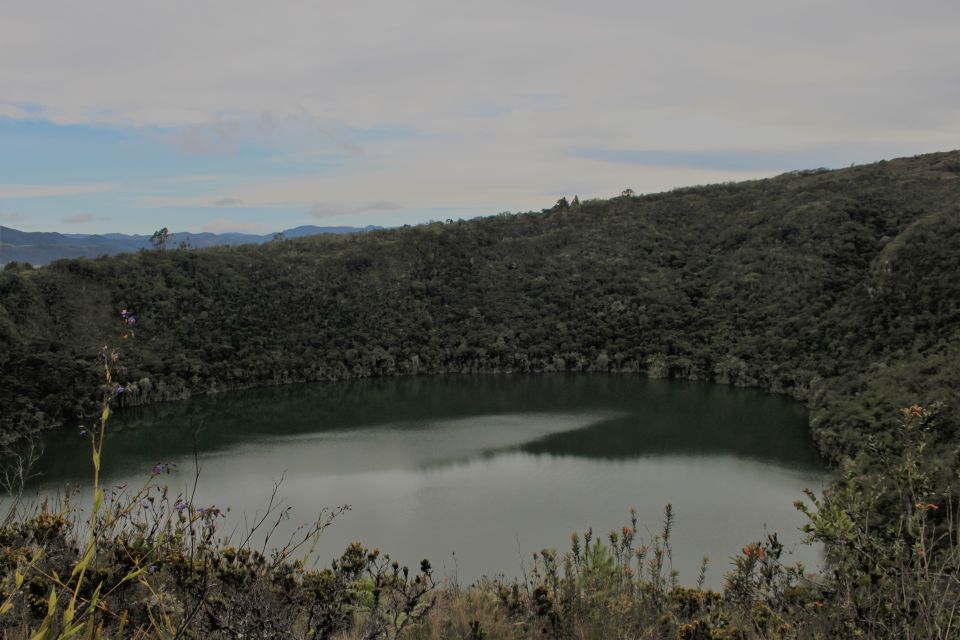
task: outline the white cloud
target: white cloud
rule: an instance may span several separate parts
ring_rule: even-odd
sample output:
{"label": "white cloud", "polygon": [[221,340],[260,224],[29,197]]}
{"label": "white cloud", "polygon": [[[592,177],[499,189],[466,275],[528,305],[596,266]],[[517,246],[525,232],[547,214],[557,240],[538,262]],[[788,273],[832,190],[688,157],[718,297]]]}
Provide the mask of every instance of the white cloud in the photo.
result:
{"label": "white cloud", "polygon": [[21,213],[17,212],[6,212],[0,211],[0,222],[13,223],[24,221],[26,218]]}
{"label": "white cloud", "polygon": [[218,218],[208,223],[203,226],[203,231],[214,233],[227,233],[231,232],[255,234],[265,234],[270,231],[266,226],[259,223],[230,220],[226,218]]}
{"label": "white cloud", "polygon": [[228,207],[240,205],[244,201],[234,198],[224,197],[217,200],[212,203],[216,206],[221,207]]}
{"label": "white cloud", "polygon": [[30,119],[37,116],[37,114],[33,113],[26,109],[14,104],[10,104],[0,103],[0,117],[16,119]]}
{"label": "white cloud", "polygon": [[187,175],[176,176],[166,179],[166,182],[177,184],[187,184],[194,183],[215,182],[222,181],[231,179],[232,176],[220,174],[191,174]]}
{"label": "white cloud", "polygon": [[[810,1],[785,4],[759,1],[659,3],[610,0],[588,4],[566,0],[522,3],[494,0],[465,7],[438,0],[410,4],[359,0],[333,9],[329,4],[278,0],[267,12],[257,2],[197,3],[179,0],[145,6],[118,0],[105,0],[95,13],[76,3],[61,2],[55,12],[46,4],[22,3],[6,8],[0,31],[0,58],[17,61],[0,69],[6,104],[41,104],[55,120],[187,125],[184,148],[201,152],[232,145],[236,116],[246,114],[267,123],[299,113],[318,122],[341,121],[360,126],[392,122],[416,123],[425,127],[495,100],[524,110],[523,96],[556,95],[552,108],[567,114],[570,124],[629,114],[640,116],[662,109],[720,114],[734,122],[768,121],[841,130],[858,115],[889,123],[901,120],[906,104],[915,123],[933,124],[938,111],[956,112],[954,62],[960,55],[957,28],[960,12],[955,2],[930,1],[920,11],[912,4],[880,0]],[[934,102],[917,99],[940,94]]]}
{"label": "white cloud", "polygon": [[63,223],[72,224],[82,224],[91,222],[97,219],[93,214],[86,213],[82,213],[64,217],[62,220]]}
{"label": "white cloud", "polygon": [[[267,9],[253,0],[199,3],[180,0],[144,5],[123,0],[102,0],[98,11],[64,0],[53,10],[48,3],[13,3],[0,22],[0,59],[14,61],[0,66],[1,117],[173,128],[166,141],[186,154],[234,154],[252,149],[297,167],[298,176],[227,179],[212,193],[195,197],[175,191],[137,201],[155,207],[294,207],[319,217],[375,211],[368,203],[402,201],[405,210],[421,207],[520,209],[546,207],[571,187],[588,197],[616,194],[628,186],[639,192],[765,175],[765,169],[723,170],[722,152],[770,157],[782,151],[821,165],[903,155],[956,146],[960,129],[960,90],[955,63],[960,57],[960,3],[938,0],[917,4],[885,0],[807,1],[786,3],[752,0],[666,2],[542,0],[520,3],[497,0],[469,4],[427,0],[415,4],[365,0],[339,4],[278,0]],[[712,167],[614,164],[570,155],[574,149],[711,152]],[[0,186],[0,198],[90,193],[62,187]],[[376,130],[389,124],[414,133],[398,139],[376,135]]]}
{"label": "white cloud", "polygon": [[37,198],[67,196],[107,192],[115,188],[114,184],[97,183],[95,184],[71,184],[49,185],[6,185],[0,184],[0,198],[16,199],[23,198]]}
{"label": "white cloud", "polygon": [[322,218],[340,215],[370,212],[395,211],[403,208],[400,204],[387,201],[379,201],[370,203],[349,205],[345,204],[323,203],[315,204],[310,208],[308,214],[314,217]]}

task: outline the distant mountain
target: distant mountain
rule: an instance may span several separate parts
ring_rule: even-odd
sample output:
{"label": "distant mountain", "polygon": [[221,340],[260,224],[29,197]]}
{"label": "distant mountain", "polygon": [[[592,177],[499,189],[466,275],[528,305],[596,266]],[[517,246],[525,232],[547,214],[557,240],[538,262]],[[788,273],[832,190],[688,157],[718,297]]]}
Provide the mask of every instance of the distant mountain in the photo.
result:
{"label": "distant mountain", "polygon": [[[151,248],[150,236],[113,233],[99,235],[77,234],[64,234],[53,232],[25,232],[0,225],[0,265],[12,262],[25,262],[35,265],[43,265],[61,258],[94,257],[130,252]],[[260,244],[274,239],[275,233],[260,235],[237,233],[226,233],[222,234],[177,232],[170,235],[167,246],[175,249],[185,243],[192,248],[202,248],[218,246],[246,244]],[[280,232],[284,238],[296,238],[315,235],[356,233],[380,229],[383,227],[370,225],[361,228],[344,226],[328,227],[305,225]]]}

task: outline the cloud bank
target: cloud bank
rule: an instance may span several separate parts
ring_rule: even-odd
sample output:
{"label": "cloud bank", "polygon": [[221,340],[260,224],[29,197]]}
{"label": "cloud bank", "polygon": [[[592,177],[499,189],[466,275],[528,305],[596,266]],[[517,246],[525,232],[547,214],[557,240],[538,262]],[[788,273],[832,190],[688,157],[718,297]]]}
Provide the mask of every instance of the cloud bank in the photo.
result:
{"label": "cloud bank", "polygon": [[[129,177],[120,196],[143,207],[193,208],[198,220],[217,222],[215,207],[267,208],[287,221],[339,216],[357,223],[447,209],[450,216],[541,208],[562,195],[609,196],[629,187],[641,193],[689,184],[759,177],[787,169],[832,166],[960,146],[960,2],[929,0],[920,5],[889,0],[770,2],[766,0],[639,2],[622,0],[456,3],[428,0],[414,4],[361,0],[339,6],[290,0],[193,3],[180,0],[144,5],[104,0],[95,11],[74,2],[6,6],[0,28],[0,58],[14,62],[0,66],[0,117],[140,132],[180,156],[184,174],[225,174],[227,183],[206,189],[150,190]],[[40,162],[36,179],[0,188],[0,198],[37,198],[77,194],[66,186],[26,184],[45,182]],[[380,202],[403,202],[403,209],[371,207]]]}
{"label": "cloud bank", "polygon": [[92,214],[86,213],[82,213],[68,216],[62,218],[62,222],[68,224],[82,224],[86,223],[91,222],[97,218]]}
{"label": "cloud bank", "polygon": [[225,218],[217,218],[204,225],[202,229],[204,232],[217,233],[242,233],[263,235],[271,231],[269,227],[261,223],[238,221]]}

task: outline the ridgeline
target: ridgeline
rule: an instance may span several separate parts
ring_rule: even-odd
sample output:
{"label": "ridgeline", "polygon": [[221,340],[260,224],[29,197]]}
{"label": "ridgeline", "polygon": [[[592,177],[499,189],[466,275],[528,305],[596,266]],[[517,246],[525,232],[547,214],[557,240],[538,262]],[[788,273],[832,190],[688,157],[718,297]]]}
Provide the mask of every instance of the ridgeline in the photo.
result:
{"label": "ridgeline", "polygon": [[869,465],[865,451],[896,445],[894,407],[944,401],[934,445],[946,453],[960,442],[956,409],[960,372],[960,156],[956,150],[844,169],[792,172],[771,179],[678,189],[667,193],[567,203],[539,212],[382,230],[361,235],[308,237],[255,246],[143,252],[104,258],[60,260],[38,270],[10,263],[0,275],[0,429],[7,440],[45,428],[78,423],[94,409],[99,374],[95,356],[121,309],[137,314],[136,336],[124,354],[123,403],[157,402],[245,387],[372,376],[476,372],[615,371],[721,382],[792,394],[811,408],[812,433],[823,454],[836,463],[853,458]]}

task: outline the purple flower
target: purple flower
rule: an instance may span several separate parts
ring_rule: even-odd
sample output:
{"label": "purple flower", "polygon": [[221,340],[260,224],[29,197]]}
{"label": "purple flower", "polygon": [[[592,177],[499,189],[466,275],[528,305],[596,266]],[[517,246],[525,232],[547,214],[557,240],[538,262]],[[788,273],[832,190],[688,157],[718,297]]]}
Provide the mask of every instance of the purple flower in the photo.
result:
{"label": "purple flower", "polygon": [[155,474],[161,474],[168,470],[168,466],[162,463],[157,463],[153,469],[153,470]]}
{"label": "purple flower", "polygon": [[182,500],[177,500],[175,504],[174,505],[175,510],[180,511],[182,511],[186,509],[188,505]]}
{"label": "purple flower", "polygon": [[150,507],[151,506],[149,501],[148,500],[144,500],[141,502],[141,506],[145,509],[149,509]]}

